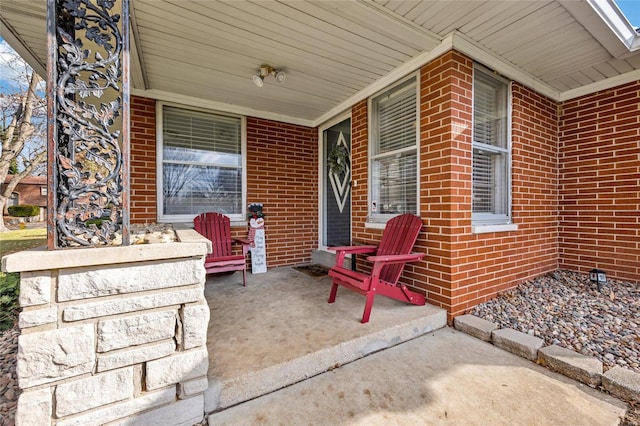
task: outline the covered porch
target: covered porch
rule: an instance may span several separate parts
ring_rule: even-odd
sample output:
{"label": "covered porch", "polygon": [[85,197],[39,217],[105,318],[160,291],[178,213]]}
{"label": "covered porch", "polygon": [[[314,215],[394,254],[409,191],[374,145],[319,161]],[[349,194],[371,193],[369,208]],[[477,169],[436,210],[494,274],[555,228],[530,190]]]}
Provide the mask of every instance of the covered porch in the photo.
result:
{"label": "covered porch", "polygon": [[[205,251],[203,242],[193,242],[177,262],[175,250],[128,247],[70,257],[95,258],[95,264],[73,264],[67,268],[92,273],[105,251],[132,253],[123,266],[101,265],[103,278],[112,287],[88,289],[88,302],[67,279],[68,296],[60,307],[69,315],[58,319],[49,294],[27,302],[38,322],[24,333],[34,353],[51,330],[62,342],[71,327],[79,336],[78,354],[92,353],[80,370],[32,381],[21,399],[25,414],[31,405],[43,405],[45,421],[80,425],[80,419],[147,421],[162,419],[182,406],[199,415],[229,407],[444,326],[447,321],[518,283],[561,267],[584,272],[596,265],[617,277],[636,280],[640,275],[637,164],[640,80],[640,37],[610,1],[480,2],[355,2],[209,2],[131,0],[130,48],[131,115],[122,120],[132,137],[122,145],[131,149],[130,186],[124,185],[131,223],[190,223],[200,210],[223,210],[232,219],[236,237],[246,234],[245,206],[255,201],[266,204],[268,274],[255,276],[244,289],[234,276],[206,280],[204,290],[211,316],[206,344],[197,332],[206,327],[201,271],[198,264]],[[335,204],[346,207],[345,240],[376,243],[385,222],[395,213],[410,212],[422,217],[424,228],[414,250],[427,253],[423,261],[407,269],[402,280],[440,308],[407,306],[380,297],[368,325],[358,323],[364,301],[357,295],[342,290],[335,305],[327,305],[328,280],[306,277],[290,266],[310,260],[312,251],[336,244],[328,240],[327,210],[335,195],[327,189],[333,186],[347,189]],[[48,72],[44,1],[4,0],[2,14],[3,34],[42,76]],[[99,399],[84,407],[60,407],[61,395],[73,393],[68,376],[74,373],[86,394],[97,394],[106,376],[117,390],[127,383],[127,399]],[[393,127],[411,129],[402,141],[380,138],[378,120],[387,98],[407,100],[407,112]],[[325,141],[326,134],[335,126],[349,143],[345,152],[349,167],[333,174],[329,159],[339,141]],[[54,289],[62,268],[56,258],[46,274],[26,277],[35,288]],[[483,114],[502,124],[494,137],[478,140]],[[116,329],[119,346],[94,345],[96,331]],[[183,265],[185,279],[179,282],[171,274],[171,265]],[[487,166],[495,154],[502,156],[500,174]],[[140,283],[138,277],[160,270],[161,279]],[[125,282],[131,300],[110,291]],[[143,271],[113,280],[124,267]],[[161,336],[147,332],[162,320]],[[386,163],[391,175],[377,172],[378,163]],[[388,149],[388,157],[376,157],[375,148]],[[139,334],[120,336],[141,323]],[[474,109],[484,95],[490,107]],[[95,360],[113,363],[94,371]],[[286,71],[286,82],[277,79],[275,71]],[[383,189],[390,182],[397,184],[389,195]],[[223,125],[228,131],[199,131]],[[202,160],[222,155],[224,162]],[[488,91],[475,93],[480,81]],[[160,343],[168,356],[156,352]]]}
{"label": "covered porch", "polygon": [[205,297],[211,312],[207,336],[207,348],[209,355],[208,388],[205,392],[205,412],[217,411],[263,395],[359,359],[377,351],[397,345],[446,326],[446,310],[428,304],[424,306],[409,305],[384,297],[376,297],[370,323],[360,324],[365,297],[341,288],[335,303],[327,304],[331,281],[327,275],[314,277],[293,267],[279,267],[262,274],[249,274],[247,287],[243,287],[240,273],[222,276],[208,276],[205,286]]}
{"label": "covered porch", "polygon": [[[506,289],[559,267],[586,273],[596,265],[613,277],[637,281],[640,276],[637,213],[638,94],[640,90],[640,36],[612,1],[450,2],[217,2],[133,0],[125,3],[130,11],[128,53],[131,106],[128,119],[130,158],[127,212],[133,225],[156,222],[189,224],[202,211],[220,211],[231,218],[235,236],[246,236],[246,205],[253,202],[265,203],[268,268],[310,262],[312,252],[349,241],[377,242],[385,222],[394,214],[406,212],[421,216],[424,226],[415,249],[427,255],[403,275],[403,282],[424,294],[431,303],[446,309],[450,320]],[[2,6],[3,37],[42,75],[47,75],[47,1],[4,0]],[[406,99],[408,113],[388,123],[393,129],[410,129],[401,141],[380,134],[378,115],[386,110],[384,98]],[[342,154],[348,167],[332,173],[332,154]],[[488,110],[474,108],[484,95],[489,101]],[[488,123],[503,123],[494,133]],[[474,91],[483,82],[489,92]],[[223,128],[227,131],[205,131],[201,128]],[[272,78],[284,71],[287,80]],[[330,235],[339,226],[340,236]]]}

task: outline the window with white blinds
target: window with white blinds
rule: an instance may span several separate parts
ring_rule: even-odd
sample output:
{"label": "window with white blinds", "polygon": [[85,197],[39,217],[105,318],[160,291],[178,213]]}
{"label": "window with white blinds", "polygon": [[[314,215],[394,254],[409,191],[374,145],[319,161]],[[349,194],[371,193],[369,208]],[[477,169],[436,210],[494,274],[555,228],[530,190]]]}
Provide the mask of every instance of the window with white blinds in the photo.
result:
{"label": "window with white blinds", "polygon": [[243,217],[243,171],[242,144],[243,122],[241,118],[163,105],[161,109],[162,136],[160,149],[162,166],[162,195],[159,200],[162,220],[189,221],[200,212],[215,211],[232,216]]}
{"label": "window with white blinds", "polygon": [[371,102],[370,131],[371,138],[370,174],[370,218],[384,220],[395,215],[405,213],[417,213],[417,123],[418,119],[417,98],[417,78],[413,77],[372,98]]}
{"label": "window with white blinds", "polygon": [[476,65],[474,70],[473,93],[473,138],[472,189],[473,193],[472,202],[473,221],[474,225],[491,224],[503,224],[510,223],[510,161],[511,156],[509,138],[509,87],[507,82],[500,78],[494,76],[488,71]]}

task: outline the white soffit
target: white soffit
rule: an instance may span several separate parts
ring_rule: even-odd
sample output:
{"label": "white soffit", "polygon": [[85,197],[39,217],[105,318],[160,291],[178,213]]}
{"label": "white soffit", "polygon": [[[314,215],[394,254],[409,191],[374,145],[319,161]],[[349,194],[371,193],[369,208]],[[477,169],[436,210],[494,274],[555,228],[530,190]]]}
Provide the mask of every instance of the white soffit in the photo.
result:
{"label": "white soffit", "polygon": [[144,90],[132,88],[130,93],[133,95],[181,105],[201,108],[220,112],[273,120],[310,127],[317,127],[316,121],[302,119],[298,117],[289,116],[272,112],[240,106],[233,104],[214,101],[182,94],[175,92],[168,92],[152,89]]}
{"label": "white soffit", "polygon": [[46,35],[46,1],[35,1],[10,2],[6,0],[0,0],[0,34],[10,45],[42,78],[46,79],[47,42]]}
{"label": "white soffit", "polygon": [[[131,81],[133,94],[162,100],[314,127],[339,114],[451,49],[455,49],[506,76],[556,101],[566,100],[640,79],[640,39],[612,0],[565,0],[475,1],[471,2],[376,0],[349,1],[333,0],[311,1],[250,1],[131,0]],[[42,0],[0,0],[0,28],[2,35],[42,76],[46,76],[46,2]],[[278,85],[269,80],[261,90],[252,85],[251,76],[261,63],[287,67],[287,84]]]}

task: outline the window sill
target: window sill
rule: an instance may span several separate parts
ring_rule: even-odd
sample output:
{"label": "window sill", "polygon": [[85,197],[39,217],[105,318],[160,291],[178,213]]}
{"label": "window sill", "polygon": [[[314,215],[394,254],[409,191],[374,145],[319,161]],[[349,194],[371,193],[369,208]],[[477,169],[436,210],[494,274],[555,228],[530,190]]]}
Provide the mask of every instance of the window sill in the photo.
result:
{"label": "window sill", "polygon": [[368,221],[366,222],[365,223],[365,228],[368,229],[385,229],[386,225],[386,221],[384,222],[372,222]]}
{"label": "window sill", "polygon": [[[191,216],[180,216],[158,217],[158,223],[171,223],[175,226],[179,226],[185,229],[189,228],[193,228],[193,221],[196,215]],[[241,216],[238,218],[230,217],[230,227],[248,227],[248,221]]]}
{"label": "window sill", "polygon": [[505,232],[514,231],[518,230],[518,224],[496,224],[494,225],[472,225],[472,233],[475,234],[489,233],[498,232]]}

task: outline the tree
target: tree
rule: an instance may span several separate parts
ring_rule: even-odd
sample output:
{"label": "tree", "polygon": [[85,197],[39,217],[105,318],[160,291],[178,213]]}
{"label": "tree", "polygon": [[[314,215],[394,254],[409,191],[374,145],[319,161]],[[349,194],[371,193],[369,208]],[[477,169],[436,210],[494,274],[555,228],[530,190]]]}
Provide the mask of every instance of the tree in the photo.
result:
{"label": "tree", "polygon": [[0,232],[6,231],[3,218],[3,214],[6,203],[17,185],[25,177],[41,171],[46,159],[45,127],[46,103],[42,95],[41,78],[15,53],[4,65],[14,71],[15,84],[12,88],[13,94],[3,85],[0,95],[0,112],[2,120],[0,156],[0,183],[4,183],[10,169],[17,172],[0,193]]}

